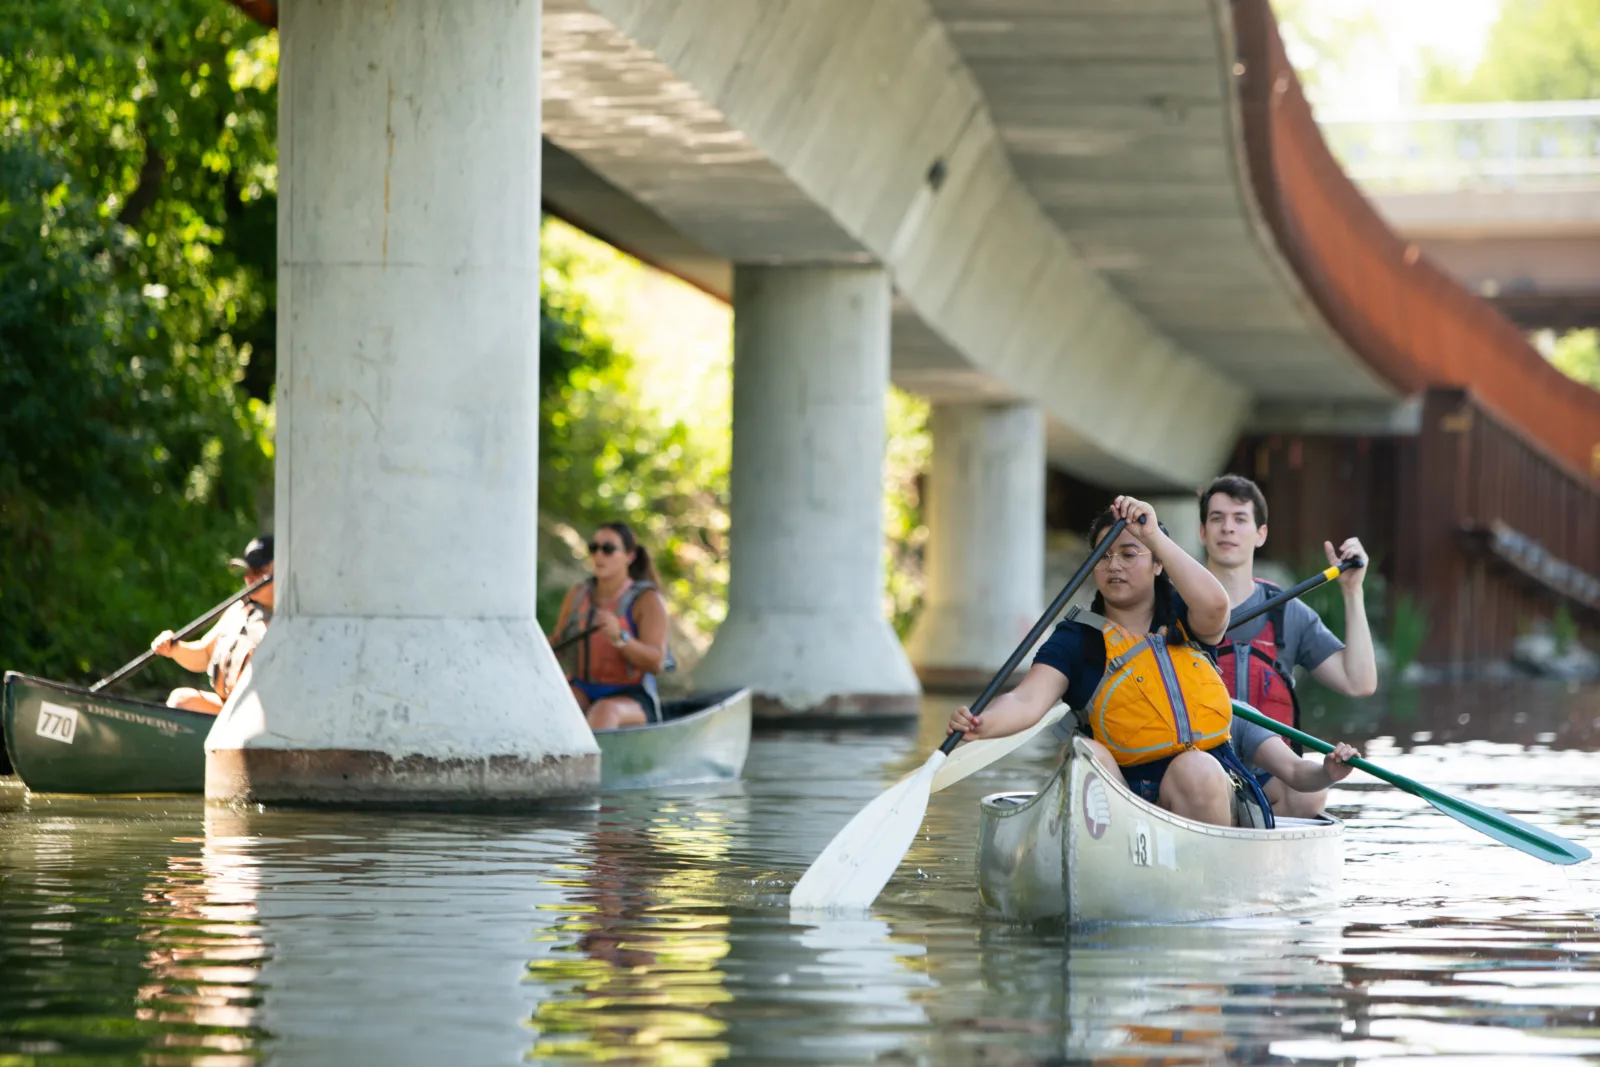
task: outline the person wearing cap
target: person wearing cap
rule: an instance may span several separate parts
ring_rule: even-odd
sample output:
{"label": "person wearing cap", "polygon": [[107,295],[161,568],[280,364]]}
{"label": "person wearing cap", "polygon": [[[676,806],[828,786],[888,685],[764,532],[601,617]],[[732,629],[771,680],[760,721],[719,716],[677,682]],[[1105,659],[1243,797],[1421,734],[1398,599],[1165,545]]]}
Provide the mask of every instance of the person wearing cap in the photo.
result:
{"label": "person wearing cap", "polygon": [[[219,713],[228,696],[238,684],[254,650],[264,635],[272,614],[274,585],[270,583],[230,606],[205,636],[193,641],[179,641],[172,630],[163,631],[151,644],[152,652],[172,659],[187,670],[209,675],[210,690],[187,687],[174,688],[167,700],[168,706],[212,714]],[[273,540],[270,534],[251,541],[241,558],[230,560],[230,566],[244,570],[244,582],[247,588],[273,575]]]}

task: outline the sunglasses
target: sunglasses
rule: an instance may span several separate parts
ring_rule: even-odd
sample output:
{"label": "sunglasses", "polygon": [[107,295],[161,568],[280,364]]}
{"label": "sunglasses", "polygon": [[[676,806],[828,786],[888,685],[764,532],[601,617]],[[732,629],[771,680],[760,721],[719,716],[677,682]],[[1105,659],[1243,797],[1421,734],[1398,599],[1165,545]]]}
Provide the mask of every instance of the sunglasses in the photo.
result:
{"label": "sunglasses", "polygon": [[614,542],[604,542],[590,541],[587,546],[590,554],[592,555],[597,553],[608,556],[623,551],[622,546]]}

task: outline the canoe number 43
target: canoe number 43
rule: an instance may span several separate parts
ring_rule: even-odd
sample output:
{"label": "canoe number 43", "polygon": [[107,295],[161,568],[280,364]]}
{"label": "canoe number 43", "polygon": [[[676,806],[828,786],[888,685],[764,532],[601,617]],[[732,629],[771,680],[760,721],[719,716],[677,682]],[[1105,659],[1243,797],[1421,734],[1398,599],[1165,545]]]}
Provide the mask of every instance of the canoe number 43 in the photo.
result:
{"label": "canoe number 43", "polygon": [[35,732],[42,737],[68,744],[73,743],[78,723],[79,713],[76,709],[43,702],[41,706]]}

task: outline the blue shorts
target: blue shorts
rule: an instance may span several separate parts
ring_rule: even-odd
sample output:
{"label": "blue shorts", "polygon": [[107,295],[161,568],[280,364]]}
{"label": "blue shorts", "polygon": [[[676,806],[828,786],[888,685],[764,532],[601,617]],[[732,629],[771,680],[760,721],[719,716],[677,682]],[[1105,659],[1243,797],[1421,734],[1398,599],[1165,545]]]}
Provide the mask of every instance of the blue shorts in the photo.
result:
{"label": "blue shorts", "polygon": [[636,701],[645,713],[647,722],[657,722],[661,720],[659,704],[654,695],[643,685],[637,683],[629,684],[611,684],[586,682],[569,679],[569,684],[582,692],[592,702],[609,697],[618,696],[630,698]]}
{"label": "blue shorts", "polygon": [[[1160,785],[1166,771],[1176,756],[1172,756],[1142,764],[1121,767],[1122,772],[1130,790],[1149,803],[1155,804],[1159,802]],[[1224,743],[1206,752],[1228,768],[1230,762],[1222,757],[1225,751],[1238,763],[1229,742]],[[1259,780],[1263,775],[1257,774]]]}
{"label": "blue shorts", "polygon": [[1161,781],[1175,756],[1160,759],[1141,764],[1121,767],[1123,775],[1130,790],[1141,798],[1152,804],[1158,804]]}

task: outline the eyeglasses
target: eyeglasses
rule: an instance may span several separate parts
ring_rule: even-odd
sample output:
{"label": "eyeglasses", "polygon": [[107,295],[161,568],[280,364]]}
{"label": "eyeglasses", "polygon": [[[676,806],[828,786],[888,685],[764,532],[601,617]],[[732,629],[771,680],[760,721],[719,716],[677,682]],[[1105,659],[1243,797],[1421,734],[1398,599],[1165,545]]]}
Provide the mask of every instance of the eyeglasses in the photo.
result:
{"label": "eyeglasses", "polygon": [[618,552],[622,551],[622,546],[614,542],[600,542],[592,541],[588,543],[589,554],[593,555],[597,553],[609,556]]}
{"label": "eyeglasses", "polygon": [[1121,562],[1126,567],[1131,567],[1135,565],[1140,557],[1150,553],[1130,546],[1123,546],[1122,548],[1109,552],[1098,560],[1094,566],[1098,569],[1108,568],[1113,559]]}

